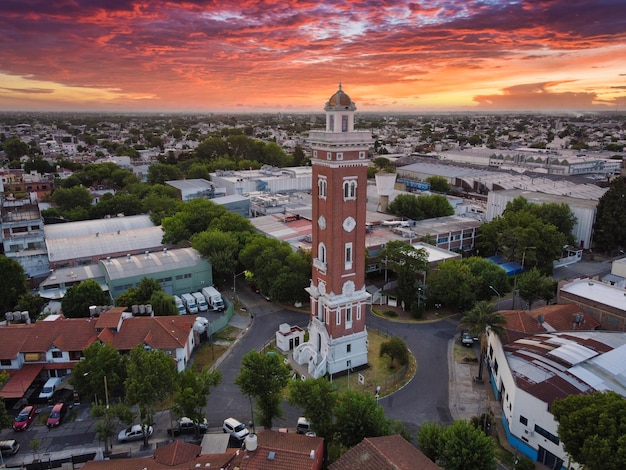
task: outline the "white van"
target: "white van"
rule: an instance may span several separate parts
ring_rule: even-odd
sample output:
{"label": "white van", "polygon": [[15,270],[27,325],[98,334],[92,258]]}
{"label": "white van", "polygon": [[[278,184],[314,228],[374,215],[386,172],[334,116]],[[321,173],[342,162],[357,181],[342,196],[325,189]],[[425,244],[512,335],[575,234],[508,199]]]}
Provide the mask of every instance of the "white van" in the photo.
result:
{"label": "white van", "polygon": [[199,292],[195,292],[191,295],[195,298],[197,307],[200,312],[204,312],[208,311],[208,306],[205,298],[203,294]]}
{"label": "white van", "polygon": [[179,315],[185,315],[187,312],[185,307],[181,298],[174,294],[173,298]]}
{"label": "white van", "polygon": [[195,298],[189,293],[185,293],[181,295],[181,298],[189,314],[196,314],[198,313],[198,309]]}
{"label": "white van", "polygon": [[51,399],[54,394],[60,385],[63,379],[60,377],[53,377],[49,379],[44,385],[40,394],[39,395],[39,399]]}

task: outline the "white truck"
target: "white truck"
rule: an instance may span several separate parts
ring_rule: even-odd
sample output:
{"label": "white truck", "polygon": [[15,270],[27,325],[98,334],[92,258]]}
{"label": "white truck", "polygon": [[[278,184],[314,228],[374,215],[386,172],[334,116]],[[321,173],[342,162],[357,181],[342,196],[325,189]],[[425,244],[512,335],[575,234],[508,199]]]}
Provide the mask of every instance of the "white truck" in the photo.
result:
{"label": "white truck", "polygon": [[202,293],[206,300],[208,304],[209,308],[215,311],[223,311],[225,307],[222,297],[218,290],[215,287],[211,286],[210,287],[206,287],[202,289]]}
{"label": "white truck", "polygon": [[198,309],[200,312],[204,312],[208,311],[208,306],[205,298],[203,294],[199,292],[195,292],[191,295],[195,298]]}
{"label": "white truck", "polygon": [[179,315],[185,315],[187,312],[182,300],[179,296],[175,295],[173,296],[176,307],[177,311],[178,311]]}
{"label": "white truck", "polygon": [[189,293],[184,293],[186,294],[182,294],[181,298],[189,314],[197,314],[198,312],[198,305],[197,307],[196,301],[193,295]]}

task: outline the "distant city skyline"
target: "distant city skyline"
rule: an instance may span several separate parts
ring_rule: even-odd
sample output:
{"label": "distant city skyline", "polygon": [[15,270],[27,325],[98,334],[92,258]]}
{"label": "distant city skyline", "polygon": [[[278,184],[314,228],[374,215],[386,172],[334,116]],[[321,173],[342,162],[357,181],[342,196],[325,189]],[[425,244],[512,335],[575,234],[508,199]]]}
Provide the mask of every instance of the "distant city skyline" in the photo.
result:
{"label": "distant city skyline", "polygon": [[626,106],[626,3],[622,0],[431,0],[418,2],[359,0],[343,2],[309,1],[189,0],[184,2],[77,0],[3,0],[0,4],[0,111],[191,112],[317,112],[341,82],[360,112],[573,111],[623,110]]}

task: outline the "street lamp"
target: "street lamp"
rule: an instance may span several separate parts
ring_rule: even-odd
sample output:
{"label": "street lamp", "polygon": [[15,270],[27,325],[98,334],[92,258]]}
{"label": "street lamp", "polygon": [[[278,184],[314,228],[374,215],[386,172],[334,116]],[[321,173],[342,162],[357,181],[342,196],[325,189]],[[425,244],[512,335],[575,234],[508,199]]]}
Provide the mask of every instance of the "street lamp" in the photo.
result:
{"label": "street lamp", "polygon": [[[516,298],[518,294],[517,289],[517,285],[518,275],[515,276],[514,284],[513,299],[513,303],[512,308],[515,309],[516,305]],[[521,260],[522,273],[524,270],[525,254],[527,249],[536,249],[536,247],[534,246],[528,246],[523,249],[523,252]],[[530,310],[530,305],[529,308]]]}
{"label": "street lamp", "polygon": [[233,273],[233,286],[234,300],[238,301],[237,297],[236,292],[236,278],[241,275],[246,273],[247,271],[245,270],[237,274]]}
{"label": "street lamp", "polygon": [[[105,401],[106,409],[109,409],[109,403],[108,390],[107,377],[108,376],[104,375],[104,381],[105,397]],[[84,377],[88,376],[91,373],[88,371],[83,374]],[[96,403],[97,406],[97,395],[95,395]]]}
{"label": "street lamp", "polygon": [[499,310],[499,306],[501,298],[501,295],[497,289],[496,289],[491,285],[487,286],[496,293],[498,297],[498,301],[496,305],[496,310]]}

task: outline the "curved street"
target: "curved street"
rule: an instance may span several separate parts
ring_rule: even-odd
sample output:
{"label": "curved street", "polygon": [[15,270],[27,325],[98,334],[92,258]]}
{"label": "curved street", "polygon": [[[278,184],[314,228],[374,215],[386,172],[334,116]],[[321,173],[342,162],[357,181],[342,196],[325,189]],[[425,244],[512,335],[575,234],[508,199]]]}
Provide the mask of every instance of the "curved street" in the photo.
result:
{"label": "curved street", "polygon": [[[449,389],[448,348],[456,333],[456,319],[445,319],[435,322],[419,323],[404,323],[387,320],[370,314],[366,321],[368,327],[403,339],[416,358],[418,368],[415,377],[397,392],[381,399],[379,403],[384,407],[388,418],[403,422],[411,432],[415,432],[418,426],[428,421],[450,424],[453,420],[449,408]],[[249,327],[219,364],[223,377],[222,383],[213,389],[208,399],[207,417],[213,428],[231,415],[243,422],[251,421],[251,409],[250,402],[233,382],[239,371],[242,356],[253,349],[259,349],[273,338],[280,324],[285,323],[305,327],[308,322],[308,313],[291,311],[266,301],[260,296],[247,289],[237,289],[240,299],[253,317]],[[276,421],[275,427],[294,427],[300,412],[285,403],[285,417]]]}

